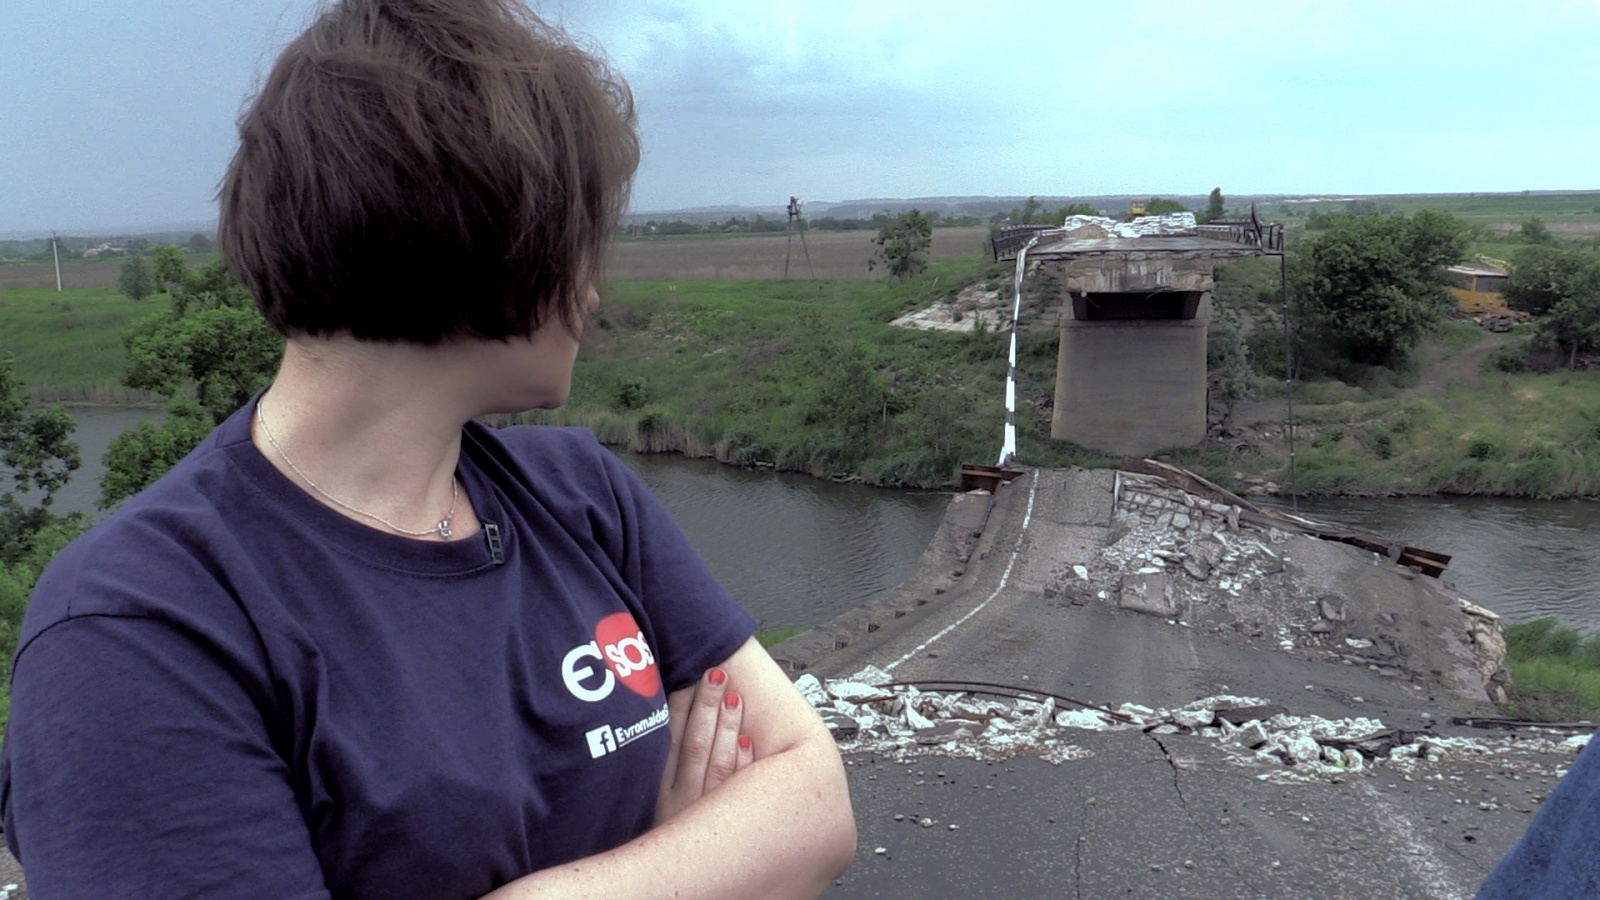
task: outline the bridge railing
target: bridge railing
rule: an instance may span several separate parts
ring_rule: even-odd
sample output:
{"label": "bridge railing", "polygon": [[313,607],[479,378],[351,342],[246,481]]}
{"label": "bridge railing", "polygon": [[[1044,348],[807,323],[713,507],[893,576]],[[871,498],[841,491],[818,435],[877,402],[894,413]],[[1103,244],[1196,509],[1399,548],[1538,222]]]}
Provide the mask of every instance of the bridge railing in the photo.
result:
{"label": "bridge railing", "polygon": [[1015,258],[1019,250],[1039,232],[1049,230],[1058,226],[1044,225],[1023,225],[999,228],[994,234],[991,241],[995,261]]}
{"label": "bridge railing", "polygon": [[1270,253],[1282,253],[1284,244],[1284,226],[1279,223],[1262,223],[1252,203],[1250,217],[1240,219],[1215,219],[1205,224],[1197,226],[1197,232],[1200,236],[1215,240],[1229,241],[1255,247]]}

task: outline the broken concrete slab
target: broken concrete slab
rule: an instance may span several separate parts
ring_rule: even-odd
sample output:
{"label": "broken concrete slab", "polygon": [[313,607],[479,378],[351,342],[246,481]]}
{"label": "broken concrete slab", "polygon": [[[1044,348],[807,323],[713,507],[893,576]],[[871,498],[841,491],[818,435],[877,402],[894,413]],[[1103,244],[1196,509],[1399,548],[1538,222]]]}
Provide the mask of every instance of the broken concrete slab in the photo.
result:
{"label": "broken concrete slab", "polygon": [[1118,607],[1125,609],[1166,618],[1179,616],[1180,606],[1170,579],[1165,573],[1142,571],[1123,575],[1118,594]]}

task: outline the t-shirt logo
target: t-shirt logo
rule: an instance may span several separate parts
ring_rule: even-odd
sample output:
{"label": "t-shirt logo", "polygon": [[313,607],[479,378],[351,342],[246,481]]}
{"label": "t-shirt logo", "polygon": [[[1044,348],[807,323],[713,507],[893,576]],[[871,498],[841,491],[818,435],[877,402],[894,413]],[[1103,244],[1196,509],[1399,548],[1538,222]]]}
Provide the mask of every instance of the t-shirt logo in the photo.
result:
{"label": "t-shirt logo", "polygon": [[[563,680],[569,691],[577,698],[586,702],[599,702],[611,694],[619,680],[625,688],[643,697],[654,697],[660,689],[660,677],[652,652],[631,614],[619,611],[602,619],[595,627],[595,640],[574,647],[565,655],[562,665]],[[599,661],[598,666],[589,660]]]}

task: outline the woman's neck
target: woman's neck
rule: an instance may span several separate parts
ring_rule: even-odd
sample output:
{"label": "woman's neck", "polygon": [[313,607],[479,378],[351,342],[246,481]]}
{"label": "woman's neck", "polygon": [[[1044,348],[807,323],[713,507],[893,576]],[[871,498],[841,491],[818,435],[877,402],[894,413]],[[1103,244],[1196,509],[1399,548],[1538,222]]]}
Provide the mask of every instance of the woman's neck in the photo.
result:
{"label": "woman's neck", "polygon": [[454,474],[460,449],[461,426],[473,415],[465,388],[452,373],[461,371],[448,350],[403,344],[374,344],[346,338],[295,338],[289,340],[277,377],[262,398],[253,427],[253,443],[278,470],[325,505],[365,524],[397,532],[422,532],[434,527],[454,504],[451,537],[469,536],[478,528],[467,496],[457,495]]}

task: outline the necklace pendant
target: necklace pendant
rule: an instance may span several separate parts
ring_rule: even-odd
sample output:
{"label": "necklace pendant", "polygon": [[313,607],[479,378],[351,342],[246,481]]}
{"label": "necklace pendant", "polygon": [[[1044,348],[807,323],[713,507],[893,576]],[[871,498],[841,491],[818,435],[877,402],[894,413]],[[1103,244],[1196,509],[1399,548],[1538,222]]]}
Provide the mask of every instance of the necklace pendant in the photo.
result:
{"label": "necklace pendant", "polygon": [[444,519],[439,522],[436,527],[437,532],[442,538],[447,539],[451,538],[453,534],[449,519]]}

